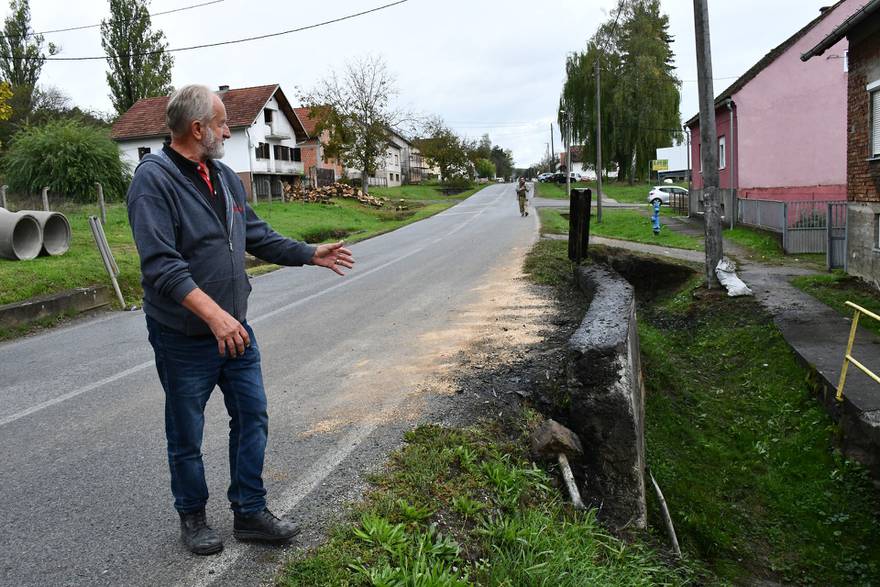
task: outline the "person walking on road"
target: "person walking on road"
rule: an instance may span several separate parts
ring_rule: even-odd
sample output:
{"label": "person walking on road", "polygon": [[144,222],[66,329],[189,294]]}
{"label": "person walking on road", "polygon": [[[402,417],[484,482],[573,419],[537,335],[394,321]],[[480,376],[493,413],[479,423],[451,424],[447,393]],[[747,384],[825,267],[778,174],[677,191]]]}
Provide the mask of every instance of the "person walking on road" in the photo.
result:
{"label": "person walking on road", "polygon": [[279,542],[291,539],[300,530],[293,522],[277,518],[267,507],[262,475],[268,432],[267,402],[262,379],[259,346],[246,318],[250,286],[245,269],[245,251],[271,263],[289,266],[315,265],[328,268],[341,275],[355,263],[351,252],[340,243],[315,246],[285,238],[271,229],[247,204],[243,182],[229,167],[218,161],[224,155],[224,140],[230,138],[223,101],[204,85],[187,85],[173,94],[166,108],[166,122],[172,137],[159,153],[146,155],[137,167],[127,195],[128,215],[140,259],[147,329],[165,399],[165,429],[174,507],[179,511],[181,538],[191,552],[208,555],[222,551],[221,536],[208,525],[205,511],[208,495],[201,450],[206,404],[215,386],[220,386],[230,418],[229,445],[230,482],[227,493],[234,515],[233,534],[237,539]]}
{"label": "person walking on road", "polygon": [[524,177],[520,177],[518,183],[516,190],[518,200],[520,213],[522,217],[528,216],[527,204],[527,200],[528,188]]}

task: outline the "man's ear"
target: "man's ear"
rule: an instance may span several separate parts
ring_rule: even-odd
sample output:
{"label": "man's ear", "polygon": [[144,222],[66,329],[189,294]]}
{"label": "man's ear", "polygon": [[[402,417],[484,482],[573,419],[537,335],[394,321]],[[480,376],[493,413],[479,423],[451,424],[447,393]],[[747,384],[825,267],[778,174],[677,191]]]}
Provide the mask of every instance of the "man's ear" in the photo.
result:
{"label": "man's ear", "polygon": [[191,122],[191,131],[193,135],[197,140],[201,140],[204,132],[204,128],[201,121],[195,120]]}

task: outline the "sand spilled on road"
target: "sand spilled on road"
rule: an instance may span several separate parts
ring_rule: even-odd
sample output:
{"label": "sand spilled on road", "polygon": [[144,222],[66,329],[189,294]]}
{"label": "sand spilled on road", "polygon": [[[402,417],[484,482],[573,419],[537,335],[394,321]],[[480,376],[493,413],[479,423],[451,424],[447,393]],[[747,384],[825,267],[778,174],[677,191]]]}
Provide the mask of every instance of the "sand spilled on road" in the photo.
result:
{"label": "sand spilled on road", "polygon": [[[333,434],[354,425],[372,424],[379,425],[406,420],[417,421],[424,407],[424,402],[431,394],[448,395],[456,392],[452,382],[461,369],[490,369],[523,355],[527,348],[543,341],[541,332],[556,309],[552,300],[538,294],[522,273],[523,260],[531,245],[511,250],[504,263],[487,273],[482,284],[473,290],[478,300],[455,313],[450,313],[448,326],[421,334],[413,346],[418,349],[417,356],[405,364],[387,365],[372,365],[374,369],[359,369],[342,394],[336,408],[297,436],[302,439],[318,435]],[[363,407],[368,401],[370,409]]]}

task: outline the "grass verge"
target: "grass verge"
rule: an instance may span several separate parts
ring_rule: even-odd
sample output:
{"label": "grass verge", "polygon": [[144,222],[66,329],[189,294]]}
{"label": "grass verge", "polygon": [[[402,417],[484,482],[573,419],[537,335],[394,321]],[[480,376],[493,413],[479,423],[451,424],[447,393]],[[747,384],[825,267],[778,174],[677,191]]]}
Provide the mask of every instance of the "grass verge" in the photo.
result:
{"label": "grass verge", "polygon": [[[809,373],[801,367],[775,326],[754,300],[707,294],[693,285],[661,303],[642,307],[639,328],[646,381],[646,430],[648,460],[670,503],[682,548],[704,561],[722,579],[740,584],[753,584],[766,580],[805,585],[875,585],[880,583],[880,535],[875,531],[880,518],[880,502],[864,468],[841,457],[834,447],[835,425],[812,395]],[[652,525],[661,524],[655,508],[652,512]]]}
{"label": "grass verge", "polygon": [[[853,312],[850,308],[846,307],[845,302],[850,301],[880,315],[880,293],[875,289],[857,277],[850,276],[841,271],[836,271],[830,274],[800,276],[793,279],[792,284],[803,291],[808,293],[845,316],[851,317]],[[864,317],[858,324],[880,336],[880,324],[873,320]]]}
{"label": "grass verge", "polygon": [[[361,240],[396,229],[444,210],[479,190],[482,186],[448,199],[431,186],[403,186],[382,190],[387,197],[407,200],[408,210],[402,211],[375,209],[363,206],[352,200],[334,200],[333,205],[286,203],[258,203],[254,209],[281,234],[309,242],[324,242],[344,239],[349,242]],[[0,259],[0,304],[7,304],[78,287],[109,283],[88,225],[88,216],[98,214],[94,205],[63,209],[71,224],[72,236],[70,251],[59,257],[41,257],[28,261],[15,261]],[[139,261],[123,204],[109,205],[105,233],[120,270],[119,282],[124,296],[129,303],[140,304],[141,291]]]}
{"label": "grass verge", "polygon": [[[690,235],[679,233],[667,228],[661,230],[660,235],[653,235],[650,218],[636,210],[628,209],[608,209],[603,212],[603,221],[600,225],[596,220],[595,214],[591,217],[590,234],[593,235],[654,245],[692,250],[703,250],[703,245],[702,239]],[[562,214],[557,210],[550,208],[540,208],[539,212],[543,234],[567,234],[569,225],[567,217]]]}
{"label": "grass verge", "polygon": [[[620,183],[616,181],[603,181],[603,195],[620,203],[641,204],[647,205],[647,195],[656,184],[636,184],[631,186],[626,183]],[[558,199],[567,199],[565,184],[543,183],[536,183],[536,190],[539,197]],[[582,182],[572,183],[573,187],[592,189],[595,194],[596,182]]]}
{"label": "grass verge", "polygon": [[561,501],[549,475],[529,461],[520,435],[526,425],[523,421],[518,435],[492,424],[464,430],[425,425],[405,434],[406,445],[392,457],[385,473],[372,479],[372,489],[346,522],[337,527],[326,544],[288,563],[276,582],[289,586],[353,586],[357,585],[447,587],[471,585],[557,585],[561,586],[670,585],[687,583],[691,573],[686,569],[672,570],[645,546],[620,540],[602,529],[592,512],[575,512]]}

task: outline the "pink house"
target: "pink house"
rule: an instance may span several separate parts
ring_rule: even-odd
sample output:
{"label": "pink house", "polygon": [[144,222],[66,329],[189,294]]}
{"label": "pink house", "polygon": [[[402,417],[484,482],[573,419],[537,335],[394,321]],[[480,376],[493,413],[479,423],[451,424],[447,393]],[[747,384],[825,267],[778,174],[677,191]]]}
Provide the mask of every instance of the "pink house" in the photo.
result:
{"label": "pink house", "polygon": [[[841,0],[832,6],[824,8],[815,19],[769,53],[715,99],[719,148],[720,187],[727,208],[732,198],[792,201],[846,199],[847,40],[843,39],[829,50],[825,58],[803,63],[799,57],[824,38],[864,4],[864,0]],[[691,134],[692,187],[701,190],[699,114],[685,123]]]}

